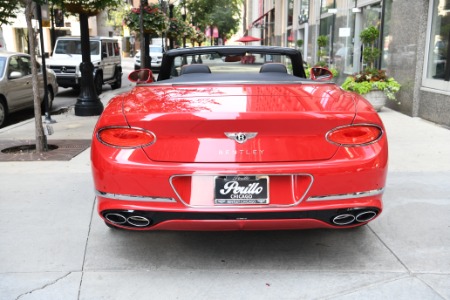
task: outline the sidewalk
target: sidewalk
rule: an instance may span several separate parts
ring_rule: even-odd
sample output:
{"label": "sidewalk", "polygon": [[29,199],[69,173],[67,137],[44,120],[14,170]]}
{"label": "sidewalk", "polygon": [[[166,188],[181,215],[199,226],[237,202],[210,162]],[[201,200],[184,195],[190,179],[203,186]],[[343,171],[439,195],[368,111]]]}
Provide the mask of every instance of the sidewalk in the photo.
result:
{"label": "sidewalk", "polygon": [[[140,297],[146,299],[435,299],[450,299],[450,130],[438,126],[420,119],[409,117],[385,108],[380,114],[385,124],[389,141],[390,164],[383,214],[368,226],[351,230],[316,230],[269,232],[133,232],[108,229],[96,214],[94,190],[90,170],[89,149],[68,161],[0,162],[0,207],[2,226],[0,233],[0,299],[128,299]],[[55,132],[49,139],[90,139],[97,117],[76,117],[70,109],[66,114],[51,116],[58,122],[52,125]],[[34,121],[30,120],[0,130],[0,140],[34,139]],[[104,105],[113,95],[109,91],[100,97]]]}

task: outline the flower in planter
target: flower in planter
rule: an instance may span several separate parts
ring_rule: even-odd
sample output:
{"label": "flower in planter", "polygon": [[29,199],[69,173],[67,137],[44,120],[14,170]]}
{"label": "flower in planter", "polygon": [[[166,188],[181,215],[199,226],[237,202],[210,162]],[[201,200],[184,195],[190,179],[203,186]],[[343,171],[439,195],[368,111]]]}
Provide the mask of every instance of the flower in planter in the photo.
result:
{"label": "flower in planter", "polygon": [[202,43],[205,42],[206,38],[205,34],[198,28],[193,28],[192,26],[192,31],[190,36],[190,40],[193,46],[195,46],[195,43],[197,43],[201,46]]}
{"label": "flower in planter", "polygon": [[[144,32],[149,33],[156,33],[160,34],[165,31],[168,25],[168,19],[166,15],[160,8],[159,4],[150,4],[143,8],[143,22]],[[140,8],[133,8],[125,15],[124,20],[125,25],[129,27],[133,31],[140,32]]]}
{"label": "flower in planter", "polygon": [[166,34],[168,38],[179,39],[177,38],[187,37],[189,33],[190,27],[185,21],[180,20],[176,18],[171,18],[169,24]]}
{"label": "flower in planter", "polygon": [[359,94],[364,95],[372,91],[378,90],[383,91],[387,98],[391,100],[396,100],[395,95],[400,89],[401,85],[393,78],[387,76],[385,71],[375,68],[375,62],[381,54],[378,48],[374,47],[379,35],[379,31],[375,26],[371,26],[361,31],[360,36],[361,40],[364,45],[363,55],[364,61],[368,66],[363,71],[347,77],[341,87],[345,90],[353,91]]}
{"label": "flower in planter", "polygon": [[396,100],[395,95],[400,89],[401,85],[393,78],[387,76],[384,70],[371,69],[367,69],[364,71],[347,77],[343,84],[342,83],[342,88],[345,90],[353,91],[359,94],[364,95],[373,90],[378,90],[382,91],[386,94],[387,98],[391,100]]}

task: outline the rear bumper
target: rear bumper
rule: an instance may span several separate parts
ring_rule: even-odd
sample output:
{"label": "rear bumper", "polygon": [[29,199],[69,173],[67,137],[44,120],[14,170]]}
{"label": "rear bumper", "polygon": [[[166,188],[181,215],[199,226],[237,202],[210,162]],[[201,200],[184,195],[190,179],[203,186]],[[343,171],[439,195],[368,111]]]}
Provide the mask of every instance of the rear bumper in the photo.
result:
{"label": "rear bumper", "polygon": [[[385,186],[387,167],[387,147],[385,139],[371,146],[352,148],[340,148],[332,160],[307,162],[259,163],[161,163],[150,161],[142,149],[113,149],[101,144],[94,138],[92,146],[92,168],[98,203],[98,213],[107,222],[111,222],[105,217],[107,213],[134,214],[144,217],[150,221],[146,226],[129,226],[126,222],[115,226],[136,230],[251,230],[321,228],[344,228],[362,225],[378,216],[382,209],[382,193]],[[213,187],[211,180],[215,175],[229,175],[256,174],[268,175],[271,179],[270,192],[270,203],[266,205],[231,205],[225,206],[215,205]],[[373,211],[366,216],[357,220],[359,212]],[[176,182],[174,178],[193,178],[189,180]],[[337,222],[332,221],[339,215],[345,215]],[[118,217],[126,221],[129,215]]]}
{"label": "rear bumper", "polygon": [[[124,210],[104,210],[100,211],[100,216],[107,222],[121,228],[136,230],[198,230],[202,231],[251,230],[276,230],[299,229],[322,228],[349,228],[363,225],[377,217],[382,210],[378,207],[364,206],[366,207],[336,209],[328,210],[314,210],[259,212],[206,212],[166,211]],[[375,201],[371,201],[371,204],[380,205]]]}

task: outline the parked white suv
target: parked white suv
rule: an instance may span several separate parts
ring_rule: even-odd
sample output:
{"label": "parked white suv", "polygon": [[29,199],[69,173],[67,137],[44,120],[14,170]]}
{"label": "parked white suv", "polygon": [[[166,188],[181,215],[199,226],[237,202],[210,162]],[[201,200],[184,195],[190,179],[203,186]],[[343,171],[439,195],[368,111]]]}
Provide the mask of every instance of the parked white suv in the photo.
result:
{"label": "parked white suv", "polygon": [[[121,87],[122,73],[120,49],[117,39],[105,37],[90,37],[90,41],[91,61],[94,66],[94,82],[96,91],[98,95],[102,93],[102,86],[105,84],[110,84],[113,90]],[[80,82],[81,78],[80,65],[82,61],[81,46],[81,42],[80,37],[59,37],[56,42],[52,57],[47,62],[48,67],[54,71],[57,77],[58,85],[65,88],[70,87],[80,89]]]}
{"label": "parked white suv", "polygon": [[[160,69],[164,50],[163,46],[159,45],[149,45],[149,52],[151,59],[151,65],[150,69],[153,71],[159,71]],[[139,50],[134,57],[135,70],[140,69],[141,59],[141,54]]]}

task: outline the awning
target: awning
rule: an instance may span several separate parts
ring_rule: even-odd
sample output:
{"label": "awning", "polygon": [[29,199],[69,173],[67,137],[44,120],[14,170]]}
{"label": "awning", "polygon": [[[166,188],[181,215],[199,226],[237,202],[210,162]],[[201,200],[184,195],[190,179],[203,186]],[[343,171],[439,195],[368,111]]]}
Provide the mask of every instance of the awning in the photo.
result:
{"label": "awning", "polygon": [[261,20],[267,16],[270,12],[274,11],[275,8],[273,8],[262,15],[254,21],[252,23],[252,27],[255,26],[257,25],[255,24],[261,23]]}

